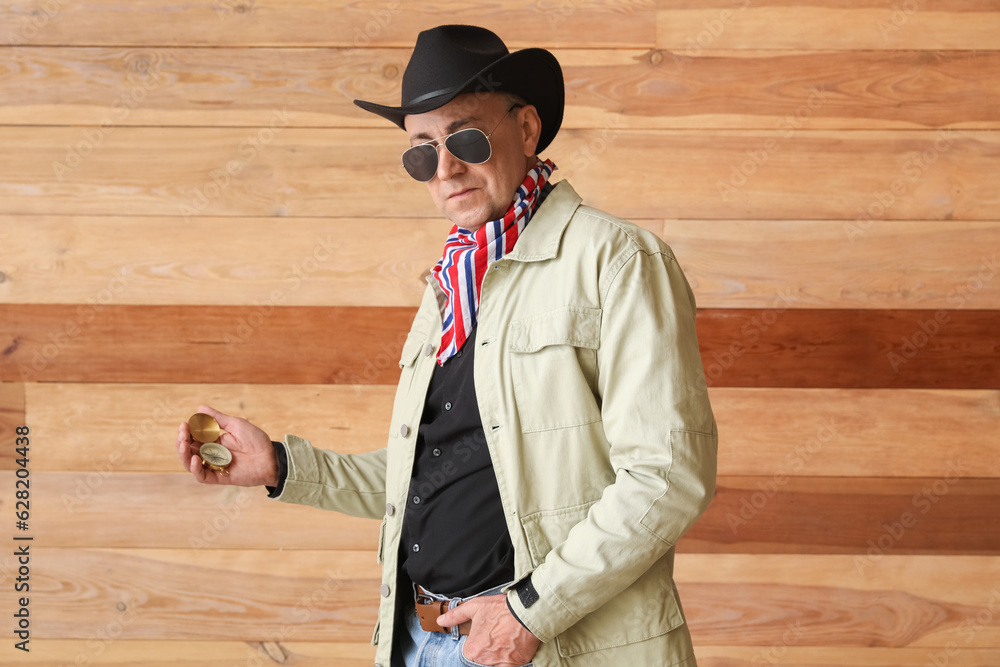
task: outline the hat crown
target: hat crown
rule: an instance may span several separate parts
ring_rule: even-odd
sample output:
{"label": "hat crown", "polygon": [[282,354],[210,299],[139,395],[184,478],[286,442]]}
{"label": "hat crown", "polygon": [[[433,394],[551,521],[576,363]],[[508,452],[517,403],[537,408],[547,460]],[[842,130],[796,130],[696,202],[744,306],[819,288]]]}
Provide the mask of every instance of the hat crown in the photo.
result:
{"label": "hat crown", "polygon": [[404,72],[401,88],[402,105],[404,106],[440,95],[451,94],[464,82],[474,77],[481,71],[509,53],[507,47],[497,35],[485,28],[465,25],[443,25],[419,33],[411,58]]}

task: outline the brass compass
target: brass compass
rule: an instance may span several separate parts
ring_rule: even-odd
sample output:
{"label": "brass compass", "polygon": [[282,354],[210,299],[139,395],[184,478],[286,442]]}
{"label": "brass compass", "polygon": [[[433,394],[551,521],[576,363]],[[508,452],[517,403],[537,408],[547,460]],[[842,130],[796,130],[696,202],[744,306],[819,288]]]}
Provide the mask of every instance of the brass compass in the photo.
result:
{"label": "brass compass", "polygon": [[219,472],[225,475],[229,475],[228,467],[233,461],[232,452],[216,441],[225,433],[215,419],[209,415],[202,413],[196,413],[187,421],[194,441],[202,443],[199,452],[202,462],[202,466]]}

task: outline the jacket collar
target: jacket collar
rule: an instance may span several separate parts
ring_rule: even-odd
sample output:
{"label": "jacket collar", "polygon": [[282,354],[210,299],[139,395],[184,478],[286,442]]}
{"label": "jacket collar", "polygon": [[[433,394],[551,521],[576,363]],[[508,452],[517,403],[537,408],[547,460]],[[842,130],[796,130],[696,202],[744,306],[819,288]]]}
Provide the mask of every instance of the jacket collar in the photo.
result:
{"label": "jacket collar", "polygon": [[504,259],[520,261],[539,261],[553,258],[557,255],[562,236],[573,214],[583,200],[565,179],[555,184],[552,190],[535,213],[517,241],[512,251],[504,255]]}

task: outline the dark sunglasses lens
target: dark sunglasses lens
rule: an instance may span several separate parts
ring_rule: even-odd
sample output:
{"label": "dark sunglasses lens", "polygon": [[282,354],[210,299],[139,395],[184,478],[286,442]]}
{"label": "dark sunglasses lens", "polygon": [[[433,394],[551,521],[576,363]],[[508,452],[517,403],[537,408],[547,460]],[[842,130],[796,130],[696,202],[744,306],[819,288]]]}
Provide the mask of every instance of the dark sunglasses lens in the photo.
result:
{"label": "dark sunglasses lens", "polygon": [[424,144],[409,148],[403,153],[402,158],[403,165],[407,172],[415,179],[421,182],[429,181],[434,175],[437,169],[437,150],[431,145]]}
{"label": "dark sunglasses lens", "polygon": [[491,147],[488,139],[482,130],[471,128],[452,134],[445,142],[446,149],[460,160],[472,164],[481,164],[487,161],[491,154]]}

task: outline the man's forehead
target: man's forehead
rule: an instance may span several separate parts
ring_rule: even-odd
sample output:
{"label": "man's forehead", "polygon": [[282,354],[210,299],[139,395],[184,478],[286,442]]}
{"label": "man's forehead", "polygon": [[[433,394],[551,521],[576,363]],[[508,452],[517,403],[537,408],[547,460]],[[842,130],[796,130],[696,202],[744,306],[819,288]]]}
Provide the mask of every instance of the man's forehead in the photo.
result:
{"label": "man's forehead", "polygon": [[441,107],[421,114],[409,114],[404,117],[404,124],[412,139],[434,128],[442,129],[460,122],[472,122],[489,118],[502,103],[502,97],[494,93],[485,94],[481,93],[460,95]]}

